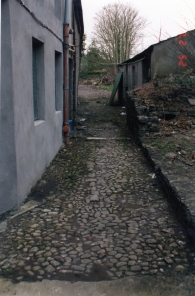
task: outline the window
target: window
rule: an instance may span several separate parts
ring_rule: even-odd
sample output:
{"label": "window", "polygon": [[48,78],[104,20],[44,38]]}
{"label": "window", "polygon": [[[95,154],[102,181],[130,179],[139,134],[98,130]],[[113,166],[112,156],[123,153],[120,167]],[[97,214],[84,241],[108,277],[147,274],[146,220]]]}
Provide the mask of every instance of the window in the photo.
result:
{"label": "window", "polygon": [[54,0],[55,12],[56,17],[59,19],[61,19],[61,0]]}
{"label": "window", "polygon": [[45,86],[44,79],[44,44],[38,40],[34,38],[33,37],[32,44],[32,67],[33,87],[33,95],[34,115],[34,120],[43,120],[44,118],[45,113],[44,111],[45,107],[44,96],[44,84]]}
{"label": "window", "polygon": [[62,94],[61,88],[62,90],[62,71],[61,67],[62,63],[62,56],[60,52],[55,51],[55,109],[56,111],[60,111],[61,109],[61,105],[62,97],[61,92]]}

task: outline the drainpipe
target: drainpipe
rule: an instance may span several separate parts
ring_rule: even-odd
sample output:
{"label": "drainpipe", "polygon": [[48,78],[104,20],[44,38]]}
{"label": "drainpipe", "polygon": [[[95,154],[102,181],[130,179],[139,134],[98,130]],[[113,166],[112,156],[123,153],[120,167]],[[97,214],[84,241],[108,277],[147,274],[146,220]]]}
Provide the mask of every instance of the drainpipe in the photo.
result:
{"label": "drainpipe", "polygon": [[70,23],[72,15],[72,0],[65,0],[65,10],[63,31],[64,37],[64,122],[63,131],[65,135],[65,142],[68,146],[69,144],[69,122],[68,124],[69,116],[69,37]]}
{"label": "drainpipe", "polygon": [[0,120],[1,118],[1,0],[0,1]]}

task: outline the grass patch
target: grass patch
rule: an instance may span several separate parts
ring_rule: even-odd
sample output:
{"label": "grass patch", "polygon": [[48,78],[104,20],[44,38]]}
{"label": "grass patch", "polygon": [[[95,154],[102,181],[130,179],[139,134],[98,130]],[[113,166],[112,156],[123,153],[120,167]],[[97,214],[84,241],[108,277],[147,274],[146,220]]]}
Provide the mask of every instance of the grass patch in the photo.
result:
{"label": "grass patch", "polygon": [[102,85],[100,86],[96,87],[100,89],[112,91],[113,89],[113,85]]}
{"label": "grass patch", "polygon": [[165,152],[172,150],[170,151],[172,151],[176,150],[174,149],[174,145],[173,141],[168,141],[167,143],[153,142],[151,144],[152,147],[155,147]]}
{"label": "grass patch", "polygon": [[161,140],[149,143],[151,147],[155,147],[157,149],[163,154],[170,152],[176,153],[180,151],[184,156],[186,153],[186,157],[190,155],[195,151],[195,147],[194,143],[191,143],[189,139],[187,139],[180,137],[181,138],[165,141],[166,140]]}

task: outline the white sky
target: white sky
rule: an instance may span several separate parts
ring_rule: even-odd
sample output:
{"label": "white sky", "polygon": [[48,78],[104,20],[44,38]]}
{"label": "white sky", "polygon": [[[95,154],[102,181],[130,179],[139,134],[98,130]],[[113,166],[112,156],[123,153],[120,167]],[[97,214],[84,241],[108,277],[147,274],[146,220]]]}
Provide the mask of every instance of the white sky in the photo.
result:
{"label": "white sky", "polygon": [[[144,32],[145,36],[142,47],[139,51],[143,50],[152,44],[157,43],[159,40],[152,35],[158,35],[161,25],[162,27],[162,35],[161,40],[164,40],[170,37],[175,36],[188,30],[195,29],[195,0],[129,0],[120,0],[121,3],[129,3],[139,11],[140,15],[146,18],[149,24]],[[85,33],[87,36],[87,44],[89,44],[92,31],[93,31],[93,26],[95,13],[99,11],[102,7],[108,4],[117,2],[117,0],[82,0],[83,11],[84,19]]]}

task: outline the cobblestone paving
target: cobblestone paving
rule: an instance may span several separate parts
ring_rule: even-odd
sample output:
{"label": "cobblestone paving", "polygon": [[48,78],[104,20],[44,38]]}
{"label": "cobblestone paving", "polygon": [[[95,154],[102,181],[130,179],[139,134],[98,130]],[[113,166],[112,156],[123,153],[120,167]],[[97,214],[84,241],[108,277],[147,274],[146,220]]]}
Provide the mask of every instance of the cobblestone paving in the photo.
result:
{"label": "cobblestone paving", "polygon": [[72,139],[71,147],[67,149],[63,148],[48,170],[53,172],[56,178],[49,179],[47,171],[38,186],[50,183],[55,184],[37,207],[8,221],[8,227],[6,232],[0,234],[0,274],[18,281],[25,280],[57,279],[64,280],[85,280],[89,281],[110,280],[136,275],[171,275],[192,274],[194,270],[194,253],[165,198],[159,189],[156,179],[152,177],[153,173],[148,166],[141,152],[131,140],[109,140],[108,136],[106,140],[96,140]]}

